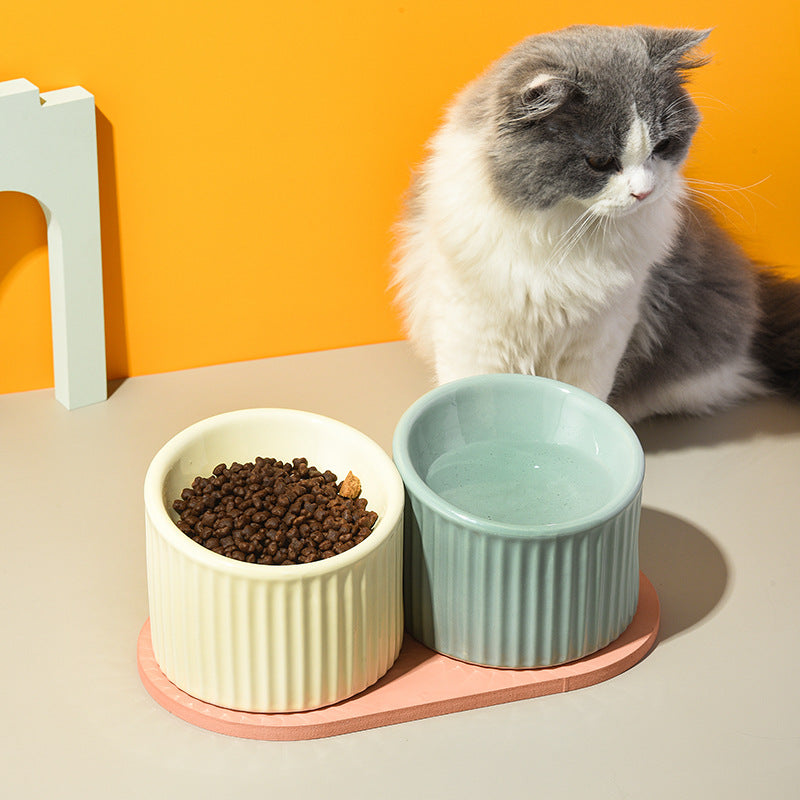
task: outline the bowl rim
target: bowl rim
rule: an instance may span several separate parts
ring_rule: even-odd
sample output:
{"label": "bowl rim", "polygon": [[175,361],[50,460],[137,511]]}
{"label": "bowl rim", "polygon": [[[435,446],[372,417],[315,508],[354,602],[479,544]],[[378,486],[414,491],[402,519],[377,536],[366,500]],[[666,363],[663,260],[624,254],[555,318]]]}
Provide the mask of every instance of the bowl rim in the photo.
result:
{"label": "bowl rim", "polygon": [[[641,491],[645,469],[645,458],[641,442],[631,426],[615,409],[589,392],[551,378],[513,373],[491,373],[460,378],[440,385],[420,397],[404,412],[396,426],[393,437],[393,458],[408,492],[415,496],[442,516],[477,533],[501,535],[510,538],[555,538],[593,529],[616,517],[632,504]],[[413,464],[408,449],[409,433],[416,420],[431,406],[465,387],[489,384],[544,384],[553,390],[572,395],[594,406],[618,428],[630,446],[635,462],[633,466],[634,478],[627,490],[616,493],[613,499],[591,513],[563,523],[526,524],[487,519],[459,508],[441,497],[430,488]]]}
{"label": "bowl rim", "polygon": [[[201,419],[180,431],[163,444],[151,461],[146,471],[144,483],[144,501],[146,514],[159,535],[172,547],[191,560],[215,571],[257,580],[284,581],[312,578],[321,574],[342,571],[365,559],[387,539],[400,519],[404,509],[404,486],[398,470],[392,459],[380,445],[361,431],[339,420],[313,412],[290,408],[265,407],[239,409],[225,412]],[[217,553],[194,541],[180,530],[170,516],[163,495],[163,485],[167,472],[187,446],[204,433],[223,427],[229,423],[248,417],[260,417],[266,419],[293,417],[340,428],[348,435],[360,441],[385,468],[387,508],[378,519],[368,537],[350,549],[333,557],[304,564],[282,565],[269,565],[245,562]]]}

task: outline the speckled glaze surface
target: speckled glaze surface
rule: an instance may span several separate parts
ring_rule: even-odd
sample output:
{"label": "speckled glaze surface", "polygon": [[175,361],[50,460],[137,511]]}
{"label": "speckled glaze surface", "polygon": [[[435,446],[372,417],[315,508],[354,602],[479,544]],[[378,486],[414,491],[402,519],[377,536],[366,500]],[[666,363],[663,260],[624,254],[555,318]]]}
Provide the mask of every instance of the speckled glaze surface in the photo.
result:
{"label": "speckled glaze surface", "polygon": [[445,655],[485,666],[523,668],[555,665],[581,658],[606,646],[626,629],[637,608],[639,583],[638,532],[645,456],[633,431],[609,406],[580,390],[552,380],[520,375],[491,375],[468,378],[438,387],[411,406],[397,425],[393,445],[394,458],[406,486],[404,595],[407,630],[420,642]]}
{"label": "speckled glaze surface", "polygon": [[[206,419],[184,430],[168,442],[152,460],[145,479],[146,542],[149,605],[154,656],[164,675],[184,692],[203,701],[231,709],[256,712],[289,712],[323,707],[356,694],[377,681],[396,661],[403,638],[402,573],[403,485],[394,464],[381,447],[360,432],[333,419],[290,409],[246,409]],[[323,561],[303,565],[275,566],[242,563],[210,551],[188,538],[175,525],[171,503],[197,475],[208,475],[217,463],[247,462],[260,455],[285,461],[302,456],[321,469],[331,469],[341,478],[351,469],[362,481],[362,494],[379,517],[369,537],[349,551]]]}

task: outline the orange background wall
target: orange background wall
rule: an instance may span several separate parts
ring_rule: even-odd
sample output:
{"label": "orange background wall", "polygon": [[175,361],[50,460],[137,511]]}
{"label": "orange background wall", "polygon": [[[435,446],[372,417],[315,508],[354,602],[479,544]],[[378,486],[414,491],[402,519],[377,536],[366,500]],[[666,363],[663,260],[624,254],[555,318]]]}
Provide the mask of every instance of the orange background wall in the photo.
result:
{"label": "orange background wall", "polygon": [[[0,33],[0,81],[26,77],[44,91],[80,84],[95,95],[97,108],[108,366],[111,378],[395,339],[403,335],[387,291],[392,228],[410,172],[452,94],[525,35],[580,22],[716,28],[706,47],[715,60],[693,76],[694,92],[706,117],[687,174],[749,190],[709,189],[721,218],[755,257],[800,270],[799,153],[800,13],[796,0],[773,0],[751,11],[728,0],[675,0],[654,6],[635,1],[572,0],[561,5],[479,0],[320,0],[313,2],[147,0],[126,4],[95,0],[5,2]],[[31,197],[0,192],[0,393],[52,386],[46,235],[43,213]]]}

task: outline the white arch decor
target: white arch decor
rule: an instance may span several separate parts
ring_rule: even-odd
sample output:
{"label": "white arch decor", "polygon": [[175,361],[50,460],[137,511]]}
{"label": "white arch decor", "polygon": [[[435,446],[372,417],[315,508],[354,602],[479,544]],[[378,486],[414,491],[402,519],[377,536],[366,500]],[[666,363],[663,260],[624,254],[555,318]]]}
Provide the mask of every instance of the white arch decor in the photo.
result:
{"label": "white arch decor", "polygon": [[43,208],[47,225],[55,391],[56,399],[69,410],[104,400],[107,395],[95,108],[93,96],[78,86],[39,94],[38,88],[25,79],[0,82],[0,190],[23,192],[33,196]]}

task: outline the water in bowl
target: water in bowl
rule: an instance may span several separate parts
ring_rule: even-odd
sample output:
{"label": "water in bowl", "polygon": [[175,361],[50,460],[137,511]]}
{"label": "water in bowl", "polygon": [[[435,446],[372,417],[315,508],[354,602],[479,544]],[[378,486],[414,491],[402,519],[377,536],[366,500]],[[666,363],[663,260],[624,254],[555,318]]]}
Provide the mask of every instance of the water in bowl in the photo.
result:
{"label": "water in bowl", "polygon": [[510,524],[550,525],[568,522],[589,515],[598,510],[608,501],[613,484],[611,475],[600,461],[573,447],[543,442],[476,442],[443,454],[432,463],[425,479],[429,487],[441,497],[458,508],[481,518]]}

